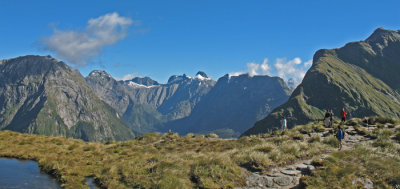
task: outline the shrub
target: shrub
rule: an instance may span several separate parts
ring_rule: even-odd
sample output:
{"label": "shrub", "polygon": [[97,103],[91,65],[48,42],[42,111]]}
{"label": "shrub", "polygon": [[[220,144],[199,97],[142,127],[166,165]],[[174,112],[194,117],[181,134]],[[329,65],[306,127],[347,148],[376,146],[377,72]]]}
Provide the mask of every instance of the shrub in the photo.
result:
{"label": "shrub", "polygon": [[376,141],[372,143],[372,146],[376,147],[385,148],[392,147],[393,145],[390,141],[384,140],[378,140],[380,139],[376,140]]}
{"label": "shrub", "polygon": [[275,150],[275,146],[271,144],[265,143],[267,144],[263,144],[255,147],[255,150],[258,151],[262,152],[267,153],[271,152],[274,148]]}
{"label": "shrub", "polygon": [[323,141],[323,143],[329,145],[333,147],[337,147],[338,145],[338,141],[335,136],[330,135],[332,136],[326,137]]}
{"label": "shrub", "polygon": [[320,140],[320,136],[316,135],[315,135],[311,137],[310,137],[308,141],[309,143],[320,142],[321,138]]}
{"label": "shrub", "polygon": [[363,127],[355,127],[355,131],[356,130],[358,134],[363,135],[368,135],[369,133],[367,129]]}
{"label": "shrub", "polygon": [[394,139],[398,142],[400,142],[400,132],[399,132],[395,135]]}
{"label": "shrub", "polygon": [[299,126],[301,127],[298,129],[300,133],[304,134],[308,134],[312,132],[313,130],[312,125],[308,124],[308,125]]}
{"label": "shrub", "polygon": [[314,131],[317,132],[324,132],[326,130],[324,126],[320,125],[314,125],[313,128]]}
{"label": "shrub", "polygon": [[288,144],[280,146],[280,150],[281,150],[283,154],[287,154],[292,155],[296,157],[299,157],[300,153],[300,149],[299,146],[298,146],[294,144]]}
{"label": "shrub", "polygon": [[245,178],[240,168],[231,161],[230,160],[220,156],[210,155],[212,156],[202,157],[196,161],[192,166],[191,164],[190,172],[190,176],[192,181],[196,184],[196,188],[224,188],[229,187],[232,183],[245,182]]}
{"label": "shrub", "polygon": [[354,126],[358,125],[360,123],[360,119],[358,118],[353,118],[345,122],[345,125]]}
{"label": "shrub", "polygon": [[267,154],[262,152],[256,151],[244,151],[246,152],[241,152],[233,156],[234,161],[241,166],[251,171],[259,171],[263,170],[267,167],[271,165],[273,163],[269,157],[271,154],[272,153]]}
{"label": "shrub", "polygon": [[269,139],[270,142],[271,140],[274,144],[278,145],[283,143],[284,142],[289,140],[289,137],[287,136],[281,136],[277,137],[274,137]]}
{"label": "shrub", "polygon": [[383,129],[380,133],[380,136],[384,139],[388,139],[395,133],[391,130],[387,129]]}
{"label": "shrub", "polygon": [[374,117],[369,117],[368,122],[370,124],[378,124],[376,123],[384,124],[388,123],[395,124],[397,121],[394,119],[386,117],[380,116],[376,116]]}
{"label": "shrub", "polygon": [[297,131],[296,132],[292,132],[288,133],[288,136],[294,140],[303,140],[304,138],[303,134],[302,134]]}

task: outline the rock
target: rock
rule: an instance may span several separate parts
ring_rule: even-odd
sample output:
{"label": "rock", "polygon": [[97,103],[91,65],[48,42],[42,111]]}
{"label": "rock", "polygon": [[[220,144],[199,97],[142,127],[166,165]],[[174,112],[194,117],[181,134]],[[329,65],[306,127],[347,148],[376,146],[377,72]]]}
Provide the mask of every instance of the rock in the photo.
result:
{"label": "rock", "polygon": [[267,186],[268,187],[273,186],[273,183],[272,178],[266,177],[267,176],[262,176],[255,174],[253,174],[249,176],[247,182],[246,181],[247,186],[256,187],[263,187]]}
{"label": "rock", "polygon": [[307,165],[311,165],[312,160],[308,160],[304,161],[304,164]]}
{"label": "rock", "polygon": [[272,173],[268,173],[267,176],[272,177],[280,177],[284,175],[279,172],[274,172]]}
{"label": "rock", "polygon": [[366,178],[365,180],[361,178],[357,178],[353,180],[352,183],[354,185],[360,184],[364,186],[364,189],[372,189],[373,187],[373,183],[370,179]]}
{"label": "rock", "polygon": [[280,186],[286,186],[290,185],[291,181],[292,181],[291,177],[285,176],[281,177],[277,177],[273,179],[274,182]]}
{"label": "rock", "polygon": [[310,172],[314,171],[315,169],[316,168],[312,165],[308,165],[307,168]]}
{"label": "rock", "polygon": [[296,170],[283,170],[280,172],[286,175],[293,176],[299,175],[301,172]]}
{"label": "rock", "polygon": [[296,167],[296,170],[300,170],[308,168],[307,167],[307,165],[305,164],[297,164],[293,167]]}

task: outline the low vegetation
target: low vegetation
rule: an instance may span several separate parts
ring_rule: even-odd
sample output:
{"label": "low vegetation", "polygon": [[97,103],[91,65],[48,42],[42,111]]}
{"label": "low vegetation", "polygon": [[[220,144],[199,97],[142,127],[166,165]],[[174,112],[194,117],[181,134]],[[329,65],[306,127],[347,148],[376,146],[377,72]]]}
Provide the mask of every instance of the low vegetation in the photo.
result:
{"label": "low vegetation", "polygon": [[[93,177],[98,185],[105,188],[231,188],[246,185],[247,171],[256,171],[264,174],[273,167],[291,164],[300,159],[311,159],[321,154],[333,151],[337,146],[337,141],[333,135],[335,128],[325,128],[321,122],[314,122],[283,131],[279,130],[264,134],[236,139],[220,139],[214,134],[204,135],[190,134],[182,137],[174,133],[161,134],[150,133],[125,142],[90,143],[79,140],[60,137],[50,137],[24,134],[8,131],[0,131],[0,156],[34,160],[38,162],[41,169],[55,176],[60,182],[64,188],[89,188],[85,183],[85,177]],[[376,138],[370,145],[371,149],[365,146],[333,153],[331,157],[320,161],[321,165],[313,176],[304,177],[303,183],[312,188],[319,185],[328,187],[345,186],[355,177],[369,178],[380,187],[392,186],[400,180],[399,174],[392,168],[400,166],[399,160],[400,148],[398,142],[392,142],[399,140],[400,133],[399,129],[394,129],[383,123],[384,127],[378,128],[369,134],[374,134]],[[352,121],[351,126],[365,128],[360,125],[361,120]],[[375,170],[379,175],[374,175]]]}
{"label": "low vegetation", "polygon": [[[364,188],[365,181],[368,180],[372,183],[374,188],[395,188],[400,186],[400,147],[399,142],[396,138],[400,135],[400,128],[394,130],[391,124],[398,124],[397,121],[390,119],[377,117],[379,118],[373,118],[375,124],[381,124],[385,126],[374,125],[374,128],[367,137],[368,137],[372,140],[362,144],[358,144],[355,148],[331,153],[328,157],[323,160],[318,159],[313,162],[314,165],[318,166],[312,176],[306,176],[301,179],[302,184],[308,188],[349,188],[353,186],[352,188]],[[366,127],[358,126],[357,132],[360,134],[366,134],[360,131],[367,131]],[[390,124],[385,123],[387,119]]]}

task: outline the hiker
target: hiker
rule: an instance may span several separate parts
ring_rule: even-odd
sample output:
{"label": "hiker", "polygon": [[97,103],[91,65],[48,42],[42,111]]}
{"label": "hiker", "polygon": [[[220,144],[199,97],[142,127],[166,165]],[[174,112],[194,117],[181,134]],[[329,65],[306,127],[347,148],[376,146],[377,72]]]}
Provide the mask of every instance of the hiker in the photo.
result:
{"label": "hiker", "polygon": [[341,112],[341,119],[342,117],[341,121],[342,123],[346,121],[346,117],[348,113],[346,112],[344,108],[343,108]]}
{"label": "hiker", "polygon": [[342,141],[344,138],[345,134],[343,130],[341,128],[339,124],[338,129],[338,130],[336,134],[336,138],[338,139],[338,147],[340,151],[342,147]]}
{"label": "hiker", "polygon": [[331,108],[329,112],[330,116],[329,119],[330,117],[330,123],[329,127],[331,127],[332,129],[333,125],[333,114],[334,116],[333,111]]}
{"label": "hiker", "polygon": [[330,123],[330,115],[329,110],[326,110],[326,111],[324,119],[324,123],[325,127],[329,127]]}
{"label": "hiker", "polygon": [[282,130],[286,130],[287,128],[287,121],[285,117],[283,115],[282,118]]}

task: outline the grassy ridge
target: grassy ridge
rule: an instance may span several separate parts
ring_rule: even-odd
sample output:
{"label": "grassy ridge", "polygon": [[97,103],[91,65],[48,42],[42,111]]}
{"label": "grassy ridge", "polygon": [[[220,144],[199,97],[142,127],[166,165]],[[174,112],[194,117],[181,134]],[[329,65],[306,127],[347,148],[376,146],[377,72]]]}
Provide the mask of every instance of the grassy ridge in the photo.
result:
{"label": "grassy ridge", "polygon": [[[86,176],[93,176],[101,186],[109,188],[130,188],[134,187],[151,188],[191,188],[195,187],[206,188],[231,188],[235,186],[244,186],[246,179],[245,169],[263,171],[273,166],[284,165],[297,159],[309,157],[323,152],[331,147],[326,144],[318,142],[310,143],[301,139],[293,140],[294,135],[282,135],[285,133],[277,133],[267,136],[244,137],[239,139],[223,140],[212,138],[207,138],[201,135],[188,134],[184,137],[180,137],[175,134],[149,134],[127,142],[89,143],[79,140],[60,137],[51,137],[23,134],[7,131],[0,131],[0,156],[37,160],[43,170],[56,176],[65,188],[85,188],[84,180]],[[212,134],[207,137],[216,137]]]}
{"label": "grassy ridge", "polygon": [[[337,145],[337,141],[334,136],[320,137],[324,134],[333,130],[323,126],[321,122],[313,122],[306,125],[302,125],[286,131],[276,131],[266,134],[227,140],[218,139],[216,135],[197,135],[191,134],[181,137],[173,133],[163,134],[148,134],[126,142],[89,143],[81,140],[24,134],[8,131],[0,131],[0,156],[36,160],[43,170],[56,176],[64,188],[88,188],[85,184],[85,177],[90,176],[94,177],[97,183],[106,188],[232,188],[238,186],[246,186],[247,171],[256,171],[262,174],[267,172],[271,167],[288,165],[299,159],[310,159],[321,154],[331,152]],[[370,123],[374,122],[378,128],[371,131],[360,125],[361,119],[354,119],[347,122],[345,128],[353,127],[358,134],[367,136],[375,141],[365,147],[333,153],[333,155],[321,162],[314,175],[302,178],[302,182],[310,187],[324,186],[328,188],[340,186],[347,186],[357,176],[369,178],[379,186],[390,187],[400,179],[398,173],[393,172],[393,167],[399,167],[399,160],[400,148],[396,141],[400,141],[400,130],[393,129],[397,123],[390,119],[376,118],[371,118]],[[379,175],[375,178],[372,174],[375,170]],[[388,162],[388,165],[379,162]]]}

